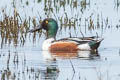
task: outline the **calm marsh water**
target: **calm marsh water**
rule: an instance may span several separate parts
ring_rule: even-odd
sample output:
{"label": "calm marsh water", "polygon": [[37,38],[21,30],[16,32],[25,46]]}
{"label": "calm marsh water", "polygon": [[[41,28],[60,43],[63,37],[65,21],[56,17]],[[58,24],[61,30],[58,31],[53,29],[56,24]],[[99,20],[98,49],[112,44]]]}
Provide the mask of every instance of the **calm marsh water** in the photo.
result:
{"label": "calm marsh water", "polygon": [[[45,34],[43,33],[38,32],[34,33],[25,33],[24,30],[27,31],[27,28],[24,27],[23,32],[21,27],[19,32],[17,32],[15,28],[12,30],[16,32],[11,33],[13,32],[8,27],[6,28],[4,30],[0,24],[0,42],[1,46],[0,53],[0,80],[119,80],[120,78],[120,36],[119,38],[120,30],[120,1],[118,0],[30,0],[32,1],[26,0],[1,0],[0,3],[0,22],[4,21],[4,14],[8,15],[8,17],[15,16],[15,11],[19,14],[18,25],[23,23],[23,21],[28,21],[29,29],[30,29],[34,28],[32,26],[39,24],[39,22],[47,17],[51,17],[57,20],[59,25],[59,30],[57,34],[57,39],[58,39],[71,36],[74,37],[93,36],[97,35],[104,38],[104,39],[100,46],[98,50],[98,54],[99,56],[92,55],[91,57],[87,58],[80,58],[81,54],[78,54],[77,57],[67,58],[68,59],[63,58],[59,58],[58,57],[56,61],[45,60],[44,57],[43,53],[48,53],[41,50],[41,46],[43,42],[45,39]],[[81,56],[89,56],[89,52],[80,52],[86,54]],[[7,29],[12,32],[8,34],[7,34]],[[11,35],[17,37],[11,37]],[[30,18],[30,23],[29,21]],[[3,29],[4,31],[1,30]]]}

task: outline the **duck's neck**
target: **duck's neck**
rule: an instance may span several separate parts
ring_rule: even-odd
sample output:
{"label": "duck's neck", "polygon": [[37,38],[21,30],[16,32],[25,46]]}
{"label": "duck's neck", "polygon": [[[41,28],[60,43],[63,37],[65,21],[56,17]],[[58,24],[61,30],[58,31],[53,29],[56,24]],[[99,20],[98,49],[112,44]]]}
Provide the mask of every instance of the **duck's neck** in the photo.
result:
{"label": "duck's neck", "polygon": [[47,33],[47,39],[52,38],[56,38],[56,33],[58,33],[54,30],[49,30]]}

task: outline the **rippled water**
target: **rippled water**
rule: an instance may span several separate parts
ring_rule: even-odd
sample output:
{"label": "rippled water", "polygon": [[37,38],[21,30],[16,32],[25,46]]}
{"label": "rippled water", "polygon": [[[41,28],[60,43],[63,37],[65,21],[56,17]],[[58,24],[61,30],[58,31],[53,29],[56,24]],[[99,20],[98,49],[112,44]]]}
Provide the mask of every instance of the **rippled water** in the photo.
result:
{"label": "rippled water", "polygon": [[[1,35],[0,40],[0,41],[3,47],[0,50],[0,80],[119,80],[120,78],[120,45],[120,40],[119,36],[120,32],[119,30],[120,24],[120,12],[119,7],[120,1],[118,0],[84,0],[30,0],[32,1],[24,0],[1,0],[0,5],[0,21],[2,21],[4,16],[1,10],[5,10],[6,14],[10,16],[13,16],[14,10],[15,8],[19,14],[22,20],[31,18],[31,19],[35,18],[36,19],[36,23],[39,24],[39,21],[42,20],[47,17],[51,17],[57,20],[59,25],[59,30],[57,34],[57,39],[68,37],[72,36],[73,37],[92,36],[94,36],[99,35],[99,36],[104,38],[104,39],[100,46],[98,50],[98,56],[89,54],[91,52],[80,52],[85,54],[84,55],[78,54],[74,56],[71,58],[65,58],[57,56],[57,57],[56,61],[46,60],[44,54],[42,53],[46,53],[48,52],[41,51],[41,47],[42,43],[45,39],[45,35],[43,33],[40,38],[39,35],[41,33],[35,33],[36,37],[34,39],[34,34],[32,33],[27,33],[27,37],[23,36],[25,40],[25,44],[24,45],[20,45],[22,40],[19,39],[20,35],[19,35],[17,44],[12,39],[10,44],[6,43],[7,44],[3,44],[2,41],[3,37]],[[34,24],[30,21],[30,29],[31,29]],[[88,58],[81,58],[81,56],[92,56]]]}

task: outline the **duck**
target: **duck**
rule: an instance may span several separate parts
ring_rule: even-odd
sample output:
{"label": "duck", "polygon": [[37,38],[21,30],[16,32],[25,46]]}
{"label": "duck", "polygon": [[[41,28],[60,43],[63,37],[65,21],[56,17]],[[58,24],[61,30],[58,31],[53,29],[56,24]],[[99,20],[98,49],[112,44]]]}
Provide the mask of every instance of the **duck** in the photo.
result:
{"label": "duck", "polygon": [[45,39],[42,45],[42,50],[46,51],[50,51],[52,53],[60,52],[75,53],[79,51],[97,51],[99,46],[100,46],[100,44],[102,41],[104,39],[97,36],[87,37],[74,37],[58,39],[57,41],[56,36],[58,29],[58,24],[56,20],[52,18],[47,18],[43,20],[39,26],[34,29],[29,30],[29,32],[35,32],[43,29],[45,30],[47,35],[45,36],[47,36],[46,41]]}

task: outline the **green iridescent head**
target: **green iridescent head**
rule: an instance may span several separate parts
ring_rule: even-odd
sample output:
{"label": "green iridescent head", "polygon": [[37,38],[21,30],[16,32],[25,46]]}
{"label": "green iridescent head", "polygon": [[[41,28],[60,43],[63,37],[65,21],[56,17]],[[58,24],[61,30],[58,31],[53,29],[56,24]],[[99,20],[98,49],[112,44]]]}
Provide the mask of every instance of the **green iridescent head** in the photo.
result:
{"label": "green iridescent head", "polygon": [[58,25],[56,21],[54,19],[50,18],[45,18],[47,19],[44,19],[41,25],[41,26],[45,31],[46,29],[47,34],[47,38],[55,38],[56,36],[57,31],[58,29]]}

